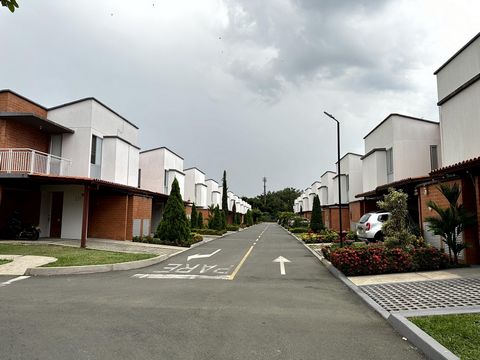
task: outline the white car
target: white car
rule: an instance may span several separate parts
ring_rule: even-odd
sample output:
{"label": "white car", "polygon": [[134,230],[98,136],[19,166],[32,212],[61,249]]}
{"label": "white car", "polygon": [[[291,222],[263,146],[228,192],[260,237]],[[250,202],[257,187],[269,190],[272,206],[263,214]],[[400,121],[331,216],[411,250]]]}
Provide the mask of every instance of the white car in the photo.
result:
{"label": "white car", "polygon": [[389,218],[390,214],[389,212],[373,212],[365,214],[361,217],[357,226],[357,237],[361,240],[368,242],[372,242],[383,241],[384,236],[382,231],[383,223]]}

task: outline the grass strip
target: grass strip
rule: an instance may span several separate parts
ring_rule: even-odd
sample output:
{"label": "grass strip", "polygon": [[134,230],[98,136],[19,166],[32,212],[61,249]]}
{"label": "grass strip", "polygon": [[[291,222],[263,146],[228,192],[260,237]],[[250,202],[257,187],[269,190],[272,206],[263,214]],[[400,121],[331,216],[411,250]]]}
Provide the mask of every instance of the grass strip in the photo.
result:
{"label": "grass strip", "polygon": [[70,247],[53,245],[19,244],[0,244],[0,254],[28,255],[47,256],[54,257],[59,259],[55,262],[44,265],[44,267],[78,266],[85,265],[95,265],[119,263],[147,259],[157,256],[155,254],[139,253],[126,253]]}
{"label": "grass strip", "polygon": [[480,314],[464,314],[450,315],[415,317],[408,319],[428,334],[463,360],[476,360],[480,359]]}

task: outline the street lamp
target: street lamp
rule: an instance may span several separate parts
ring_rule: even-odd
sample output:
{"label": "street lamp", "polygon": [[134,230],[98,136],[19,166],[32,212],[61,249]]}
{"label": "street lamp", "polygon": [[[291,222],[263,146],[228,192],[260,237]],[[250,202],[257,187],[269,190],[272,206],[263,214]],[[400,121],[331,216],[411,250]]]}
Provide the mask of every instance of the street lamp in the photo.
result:
{"label": "street lamp", "polygon": [[340,240],[340,247],[343,247],[342,220],[342,214],[341,203],[342,205],[341,196],[341,183],[340,160],[340,124],[338,120],[332,115],[325,111],[324,110],[324,114],[335,121],[337,124],[337,170],[338,184],[339,210],[338,208],[339,214],[339,218]]}

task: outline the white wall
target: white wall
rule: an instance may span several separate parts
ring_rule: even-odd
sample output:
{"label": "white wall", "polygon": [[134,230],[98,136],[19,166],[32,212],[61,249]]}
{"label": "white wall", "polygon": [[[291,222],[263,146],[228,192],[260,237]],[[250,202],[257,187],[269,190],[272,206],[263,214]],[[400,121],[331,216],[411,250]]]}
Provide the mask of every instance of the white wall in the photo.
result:
{"label": "white wall", "polygon": [[184,199],[184,184],[183,163],[183,159],[166,148],[158,148],[141,152],[139,156],[139,164],[141,171],[141,188],[165,194],[170,194],[172,182],[176,177],[179,184],[182,197]]}
{"label": "white wall", "polygon": [[46,185],[41,187],[42,194],[41,201],[41,206],[43,217],[40,223],[42,236],[48,237],[50,232],[51,195],[43,194],[45,193],[58,192],[63,192],[63,206],[62,215],[61,238],[70,239],[81,239],[83,212],[83,197],[84,187],[81,185]]}
{"label": "white wall", "polygon": [[480,73],[480,37],[479,37],[437,73],[437,81],[438,99],[440,100],[451,93],[473,77]]}
{"label": "white wall", "polygon": [[333,199],[333,204],[339,204],[338,187],[338,183],[340,177],[341,194],[342,198],[342,204],[348,203],[348,198],[346,188],[346,182],[347,178],[346,176],[342,174],[339,178],[339,176],[335,176],[333,179],[332,187]]}
{"label": "white wall", "polygon": [[202,206],[200,203],[204,204],[205,207],[206,201],[206,186],[205,189],[205,193],[204,195],[205,199],[199,198],[198,200],[196,197],[196,185],[201,184],[205,185],[205,174],[196,168],[192,168],[184,170],[185,176],[185,182],[184,186],[185,192],[185,201],[191,202],[197,204],[195,205]]}
{"label": "white wall", "polygon": [[215,196],[215,200],[219,193],[218,194],[219,189],[219,185],[216,181],[212,179],[209,179],[204,182],[207,186],[207,207],[213,204],[215,207],[217,204],[217,202],[213,200]]}
{"label": "white wall", "polygon": [[441,127],[442,151],[442,165],[446,166],[470,159],[480,156],[480,142],[478,138],[480,131],[480,81],[478,81],[445,103],[441,105],[440,109]]}
{"label": "white wall", "polygon": [[336,190],[334,188],[334,181],[333,179],[336,175],[336,173],[329,171],[327,172],[326,172],[322,175],[321,180],[322,185],[327,187],[328,191],[327,192],[327,197],[326,202],[321,204],[322,205],[331,205],[335,204],[334,194]]}
{"label": "white wall", "polygon": [[375,151],[362,160],[362,172],[363,192],[375,190],[376,187],[383,185],[387,183],[386,155],[386,151]]}

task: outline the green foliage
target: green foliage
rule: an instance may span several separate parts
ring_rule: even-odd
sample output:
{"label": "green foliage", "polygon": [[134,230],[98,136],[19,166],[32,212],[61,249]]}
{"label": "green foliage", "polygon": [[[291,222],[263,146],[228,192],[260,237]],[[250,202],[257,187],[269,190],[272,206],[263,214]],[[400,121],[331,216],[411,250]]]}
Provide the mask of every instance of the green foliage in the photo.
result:
{"label": "green foliage", "polygon": [[292,233],[304,233],[308,232],[308,228],[304,227],[299,228],[295,227],[293,228],[289,228],[288,230]]}
{"label": "green foliage", "polygon": [[294,216],[292,219],[292,226],[295,227],[309,227],[309,223],[308,219],[303,218],[305,217],[299,216]]}
{"label": "green foliage", "polygon": [[196,228],[200,229],[204,228],[204,221],[202,212],[199,212],[197,218],[197,224]]}
{"label": "green foliage", "polygon": [[217,230],[221,230],[225,229],[226,225],[224,225],[225,214],[224,212],[220,210],[219,206],[218,205],[214,208],[213,213],[209,219],[208,226],[209,229]]}
{"label": "green foliage", "polygon": [[227,231],[228,230],[222,229],[223,230],[207,229],[198,229],[197,228],[196,233],[203,235],[212,235],[219,236],[224,235]]}
{"label": "green foliage", "polygon": [[456,183],[452,186],[445,184],[441,184],[438,188],[441,193],[449,203],[448,207],[444,209],[434,202],[429,201],[428,206],[434,210],[438,215],[437,217],[429,217],[425,220],[428,222],[428,228],[436,235],[440,236],[443,242],[448,246],[450,262],[458,265],[458,255],[462,250],[466,248],[466,244],[459,239],[466,227],[475,223],[475,217],[466,210],[463,205],[458,203],[461,192],[459,187]]}
{"label": "green foliage", "polygon": [[389,219],[383,223],[382,230],[384,237],[385,246],[389,248],[406,248],[411,247],[413,242],[415,242],[416,238],[410,231],[408,224],[408,212],[407,205],[408,195],[401,190],[398,191],[392,188],[390,188],[387,195],[384,195],[384,200],[376,202],[378,207],[390,213]]}
{"label": "green foliage", "polygon": [[237,221],[237,214],[235,201],[233,201],[232,212],[233,216],[232,217],[233,224],[238,224]]}
{"label": "green foliage", "polygon": [[190,239],[190,224],[186,216],[183,201],[180,192],[178,181],[174,179],[171,192],[166,204],[163,216],[157,230],[157,236],[163,240],[172,242],[179,246],[183,246]]}
{"label": "green foliage", "polygon": [[281,226],[286,227],[290,226],[289,225],[290,220],[294,218],[295,216],[296,215],[292,212],[290,211],[286,211],[278,213],[278,222]]}
{"label": "green foliage", "polygon": [[227,225],[226,230],[229,231],[238,231],[240,227],[237,225]]}
{"label": "green foliage", "polygon": [[356,241],[358,239],[357,235],[355,231],[350,230],[346,235],[346,239],[348,240],[352,240]]}
{"label": "green foliage", "polygon": [[241,214],[237,213],[234,217],[234,224],[237,225],[241,225]]}
{"label": "green foliage", "polygon": [[190,219],[191,223],[191,228],[193,229],[198,227],[198,217],[195,203],[193,203],[191,211],[191,215]]}
{"label": "green foliage", "polygon": [[246,212],[244,221],[247,226],[252,226],[254,222],[253,221],[252,211],[250,209]]}
{"label": "green foliage", "polygon": [[221,229],[226,229],[227,224],[227,220],[228,212],[220,211],[219,216],[220,214],[220,225]]}
{"label": "green foliage", "polygon": [[313,202],[312,211],[312,216],[310,222],[310,229],[314,232],[316,233],[324,229],[321,206],[320,201],[318,196],[317,194],[314,198]]}
{"label": "green foliage", "polygon": [[264,204],[264,195],[262,194],[252,198],[244,197],[242,199],[250,204],[254,209],[258,209],[260,213],[266,213],[264,218],[267,220],[274,220],[278,218],[279,213],[284,212],[291,212],[296,198],[301,195],[301,191],[293,188],[285,188],[285,189],[277,191],[272,192],[272,191],[267,192],[266,197],[266,201]]}
{"label": "green foliage", "polygon": [[323,236],[324,242],[334,242],[338,240],[339,239],[339,235],[336,231],[329,229],[325,229],[320,232],[320,234]]}
{"label": "green foliage", "polygon": [[12,13],[16,10],[15,9],[19,8],[18,4],[17,4],[16,0],[0,0],[1,4],[3,7],[7,7]]}
{"label": "green foliage", "polygon": [[225,169],[223,173],[222,184],[222,207],[223,211],[225,214],[225,216],[228,216],[228,196],[227,194],[228,190],[227,183],[227,178],[226,171]]}
{"label": "green foliage", "polygon": [[253,208],[252,213],[253,222],[256,224],[260,222],[263,215],[263,214],[260,209],[256,208]]}

